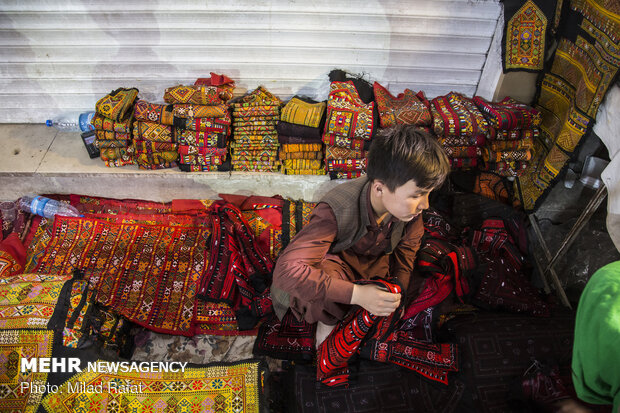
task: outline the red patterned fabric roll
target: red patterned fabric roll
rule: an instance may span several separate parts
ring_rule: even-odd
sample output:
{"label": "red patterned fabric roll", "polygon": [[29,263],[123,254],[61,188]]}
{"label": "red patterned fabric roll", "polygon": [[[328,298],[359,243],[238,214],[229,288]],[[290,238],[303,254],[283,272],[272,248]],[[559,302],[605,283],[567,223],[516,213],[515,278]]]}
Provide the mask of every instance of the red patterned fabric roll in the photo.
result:
{"label": "red patterned fabric roll", "polygon": [[483,113],[492,127],[499,129],[504,129],[508,130],[515,129],[527,129],[540,126],[541,121],[541,116],[539,111],[525,104],[519,102],[509,97],[504,98],[501,102],[492,103],[479,96],[474,96],[473,101],[476,105]]}
{"label": "red patterned fabric roll", "polygon": [[366,170],[367,161],[366,157],[359,159],[332,159],[326,160],[326,167],[329,172],[335,171],[344,172],[350,172],[362,170]]}
{"label": "red patterned fabric roll", "polygon": [[477,146],[444,146],[443,148],[448,157],[453,158],[471,158],[480,157],[482,154],[482,149]]}

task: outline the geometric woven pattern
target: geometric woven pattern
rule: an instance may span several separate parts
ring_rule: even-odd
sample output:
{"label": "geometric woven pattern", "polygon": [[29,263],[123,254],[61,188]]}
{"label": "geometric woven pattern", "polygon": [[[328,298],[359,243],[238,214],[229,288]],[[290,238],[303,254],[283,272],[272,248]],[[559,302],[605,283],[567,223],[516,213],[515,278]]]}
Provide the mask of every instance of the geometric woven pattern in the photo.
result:
{"label": "geometric woven pattern", "polygon": [[381,127],[386,128],[394,126],[397,124],[422,125],[428,125],[432,122],[430,111],[426,104],[427,102],[422,91],[416,94],[408,88],[402,93],[395,97],[384,87],[376,81],[373,86],[375,97],[379,111]]}
{"label": "geometric woven pattern", "polygon": [[466,392],[471,393],[472,405],[470,411],[481,412],[501,412],[512,413],[523,412],[523,408],[510,402],[510,392],[515,379],[522,376],[532,363],[532,359],[545,360],[553,359],[559,364],[561,375],[568,374],[572,352],[574,325],[574,316],[567,312],[558,313],[549,318],[497,312],[481,312],[471,315],[459,315],[445,323],[441,329],[455,339],[459,347],[462,366],[455,379],[465,382]]}
{"label": "geometric woven pattern", "polygon": [[374,103],[364,104],[361,100],[355,87],[351,81],[346,82],[332,82],[330,86],[330,92],[327,105],[327,116],[325,133],[341,137],[361,139],[367,140],[371,138],[374,127],[373,111]]}
{"label": "geometric woven pattern", "polygon": [[0,329],[26,328],[45,329],[53,313],[63,285],[71,276],[42,276],[38,274],[21,274],[8,278],[0,279]]}
{"label": "geometric woven pattern", "polygon": [[133,104],[138,94],[138,89],[134,88],[127,89],[123,88],[119,88],[98,100],[95,106],[96,108],[96,112],[116,122],[123,121],[127,119],[132,114]]}
{"label": "geometric woven pattern", "polygon": [[[21,358],[29,360],[33,358],[47,357],[51,356],[54,331],[40,330],[6,330],[0,332],[0,412],[19,412],[32,413],[36,412],[41,400],[42,392],[33,392],[29,389],[35,386],[45,386],[48,373],[35,373],[29,370],[21,374]],[[30,387],[21,388],[21,383],[29,383]]]}
{"label": "geometric woven pattern", "polygon": [[487,134],[489,127],[487,120],[484,116],[472,101],[472,100],[458,93],[452,92],[444,96],[438,96],[431,101],[431,111],[433,119],[433,129],[436,135],[441,136],[473,136],[481,134]]}
{"label": "geometric woven pattern", "polygon": [[175,141],[173,132],[171,127],[158,123],[143,121],[139,121],[134,124],[133,134],[135,139],[160,142],[173,142]]}
{"label": "geometric woven pattern", "polygon": [[156,331],[173,334],[193,335],[193,322],[195,298],[197,285],[201,279],[208,260],[207,242],[210,232],[207,228],[184,226],[133,224],[119,224],[84,218],[71,218],[58,216],[55,220],[52,238],[44,254],[40,259],[34,272],[61,274],[70,274],[75,269],[81,269],[97,291],[97,302],[110,307],[130,320]]}
{"label": "geometric woven pattern", "polygon": [[223,85],[219,86],[189,85],[191,86],[179,85],[165,89],[164,100],[167,103],[188,103],[204,105],[220,105],[225,103],[232,98],[234,86]]}
{"label": "geometric woven pattern", "polygon": [[292,393],[285,411],[291,413],[340,412],[408,413],[437,413],[464,412],[458,408],[464,392],[464,383],[455,380],[449,385],[434,385],[420,375],[394,365],[368,361],[361,359],[357,380],[344,387],[317,386],[315,372],[312,367],[301,364],[295,366],[286,384],[288,392]]}
{"label": "geometric woven pattern", "polygon": [[[48,394],[42,402],[47,411],[60,413],[87,412],[208,412],[260,413],[261,384],[262,376],[258,361],[249,361],[202,368],[185,368],[184,372],[172,373],[168,372],[142,373],[101,373],[86,371],[79,373],[60,386],[58,392]],[[70,391],[83,383],[85,387],[101,385],[101,391],[92,392]],[[114,388],[127,391],[115,393]]]}

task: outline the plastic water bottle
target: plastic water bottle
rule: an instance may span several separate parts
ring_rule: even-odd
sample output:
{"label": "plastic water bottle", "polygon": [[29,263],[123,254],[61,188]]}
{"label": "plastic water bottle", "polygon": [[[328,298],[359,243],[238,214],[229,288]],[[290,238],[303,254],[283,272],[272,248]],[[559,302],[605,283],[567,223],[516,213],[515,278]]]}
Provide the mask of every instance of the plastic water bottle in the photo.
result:
{"label": "plastic water bottle", "polygon": [[95,115],[95,112],[84,112],[80,113],[66,114],[57,118],[46,120],[46,126],[55,128],[61,131],[70,132],[86,132],[94,129],[94,127],[91,123],[91,121]]}
{"label": "plastic water bottle", "polygon": [[24,196],[19,199],[19,207],[22,211],[31,213],[42,216],[49,219],[53,219],[57,215],[75,217],[81,216],[76,208],[71,205],[64,203],[42,196]]}

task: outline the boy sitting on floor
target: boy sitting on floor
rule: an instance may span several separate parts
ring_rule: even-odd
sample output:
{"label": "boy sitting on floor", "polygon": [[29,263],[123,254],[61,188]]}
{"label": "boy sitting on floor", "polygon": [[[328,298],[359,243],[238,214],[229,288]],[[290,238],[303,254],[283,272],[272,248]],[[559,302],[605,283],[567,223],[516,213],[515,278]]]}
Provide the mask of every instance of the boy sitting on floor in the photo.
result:
{"label": "boy sitting on floor", "polygon": [[345,316],[351,305],[358,305],[378,316],[389,316],[399,307],[401,295],[387,292],[373,284],[359,285],[353,281],[377,277],[396,277],[410,298],[416,294],[423,280],[410,280],[415,259],[424,231],[421,212],[429,206],[429,193],[443,183],[450,170],[448,159],[438,141],[429,134],[413,126],[399,126],[374,139],[368,155],[367,176],[346,182],[329,191],[316,206],[307,224],[294,238],[278,258],[273,274],[272,297],[276,314],[281,319],[289,306],[297,318],[310,323],[317,323],[316,346],[323,342],[339,320]]}

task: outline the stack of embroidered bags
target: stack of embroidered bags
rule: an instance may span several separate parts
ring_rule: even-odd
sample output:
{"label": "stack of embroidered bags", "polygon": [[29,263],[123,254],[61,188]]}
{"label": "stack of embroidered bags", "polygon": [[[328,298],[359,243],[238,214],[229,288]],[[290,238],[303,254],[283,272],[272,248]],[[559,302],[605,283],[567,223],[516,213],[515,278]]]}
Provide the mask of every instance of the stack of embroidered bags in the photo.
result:
{"label": "stack of embroidered bags", "polygon": [[485,143],[489,132],[489,126],[485,117],[472,100],[454,91],[444,96],[439,96],[431,100],[431,112],[433,120],[433,130],[441,142],[453,168],[473,168],[479,165],[482,154],[482,147]]}
{"label": "stack of embroidered bags", "polygon": [[[311,99],[295,96],[282,108],[279,122],[277,128],[279,141],[281,145],[279,156],[282,167],[281,172],[285,174],[306,175],[325,175],[323,160],[323,146],[320,139],[322,126],[326,106],[326,102],[317,102]],[[281,130],[288,131],[292,136],[280,133]]]}
{"label": "stack of embroidered bags", "polygon": [[227,76],[211,73],[211,79],[199,79],[195,85],[187,86],[181,85],[166,89],[163,100],[172,104],[172,111],[178,144],[179,168],[186,172],[194,172],[224,170],[230,169],[226,166],[227,154],[227,146],[230,129],[231,120],[228,110],[228,101],[232,98],[235,85]]}
{"label": "stack of embroidered bags", "polygon": [[495,173],[501,176],[521,176],[527,167],[532,156],[532,151],[534,140],[538,135],[541,118],[539,111],[527,105],[508,97],[499,102],[491,103],[476,95],[473,101],[485,116],[490,126],[488,143],[482,152],[483,161],[479,169]]}
{"label": "stack of embroidered bags", "polygon": [[136,121],[134,125],[133,134],[134,140],[133,144],[136,162],[141,169],[160,169],[169,168],[177,166],[176,162],[178,157],[176,141],[173,126],[172,105],[167,105],[151,103],[144,100],[138,100],[134,108],[134,116]]}
{"label": "stack of embroidered bags", "polygon": [[323,141],[326,146],[326,154],[325,159],[326,169],[332,179],[351,179],[359,177],[365,174],[366,166],[366,154],[375,126],[374,111],[374,102],[364,103],[352,81],[332,81],[330,85],[330,91],[327,103],[327,111]]}
{"label": "stack of embroidered bags", "polygon": [[234,142],[231,143],[231,159],[233,171],[241,171],[277,172],[279,168],[278,153],[279,144],[276,128],[280,114],[280,108],[282,101],[262,86],[259,87],[232,104],[233,110],[233,136]]}
{"label": "stack of embroidered bags", "polygon": [[138,89],[134,88],[118,88],[97,101],[95,108],[96,114],[91,122],[94,127],[96,132],[95,138],[95,146],[100,149],[100,155],[106,166],[111,167],[115,167],[134,164],[131,132],[133,120],[133,106],[138,94]]}
{"label": "stack of embroidered bags", "polygon": [[426,98],[424,92],[421,91],[416,94],[409,89],[405,89],[404,92],[395,97],[384,87],[377,82],[374,82],[373,89],[379,113],[379,119],[381,128],[390,128],[400,124],[404,124],[417,126],[429,132],[432,121],[430,110],[430,103]]}

